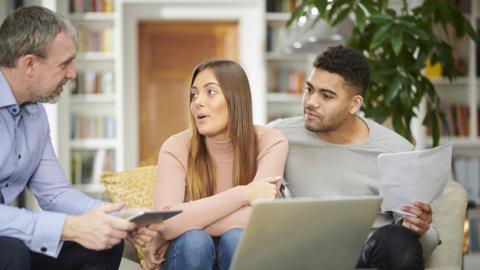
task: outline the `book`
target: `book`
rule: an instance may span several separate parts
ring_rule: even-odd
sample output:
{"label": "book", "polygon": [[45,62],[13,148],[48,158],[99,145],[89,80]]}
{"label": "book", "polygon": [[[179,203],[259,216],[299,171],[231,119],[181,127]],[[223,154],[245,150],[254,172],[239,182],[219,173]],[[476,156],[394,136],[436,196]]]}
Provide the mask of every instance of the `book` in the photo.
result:
{"label": "book", "polygon": [[71,126],[70,129],[70,138],[73,139],[100,138],[116,138],[116,125],[115,123],[116,121],[114,116],[106,115],[87,115],[79,113],[72,113],[70,121]]}
{"label": "book", "polygon": [[76,185],[81,184],[100,184],[101,175],[104,171],[108,171],[115,172],[115,153],[113,150],[99,149],[96,150],[76,150],[72,151],[71,158],[71,178],[72,184]]}
{"label": "book", "polygon": [[100,184],[100,180],[103,170],[106,158],[106,150],[104,149],[99,149],[96,153],[95,155],[93,167],[92,176],[92,183],[96,184]]}
{"label": "book", "polygon": [[70,0],[69,3],[69,12],[72,13],[98,12],[102,12],[109,13],[113,12],[113,7],[114,3],[112,2],[115,0]]}

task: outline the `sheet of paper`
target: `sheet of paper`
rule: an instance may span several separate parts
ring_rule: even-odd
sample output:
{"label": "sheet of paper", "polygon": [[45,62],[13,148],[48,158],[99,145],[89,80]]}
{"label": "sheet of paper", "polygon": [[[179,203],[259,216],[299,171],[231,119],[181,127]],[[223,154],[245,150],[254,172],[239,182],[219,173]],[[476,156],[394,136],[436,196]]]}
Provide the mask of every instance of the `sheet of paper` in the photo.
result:
{"label": "sheet of paper", "polygon": [[451,171],[452,149],[452,144],[435,147],[431,149],[416,151],[396,153],[382,154],[378,156],[377,165],[377,171],[380,182],[380,194],[383,198],[381,209],[383,211],[392,211],[405,214],[400,208],[403,205],[412,205],[417,201],[429,203],[437,199],[442,195]]}

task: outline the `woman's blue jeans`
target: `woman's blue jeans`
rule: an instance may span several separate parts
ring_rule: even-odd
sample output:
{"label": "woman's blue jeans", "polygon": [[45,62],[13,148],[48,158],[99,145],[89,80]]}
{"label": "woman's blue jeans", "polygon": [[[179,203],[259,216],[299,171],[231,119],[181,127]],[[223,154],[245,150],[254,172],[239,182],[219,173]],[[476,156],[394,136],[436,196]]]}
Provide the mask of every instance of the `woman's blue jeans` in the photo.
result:
{"label": "woman's blue jeans", "polygon": [[166,259],[161,266],[161,270],[214,270],[228,270],[237,246],[243,232],[242,228],[235,228],[228,231],[220,237],[213,237],[202,230],[194,230],[188,231],[170,242],[170,245],[165,255]]}

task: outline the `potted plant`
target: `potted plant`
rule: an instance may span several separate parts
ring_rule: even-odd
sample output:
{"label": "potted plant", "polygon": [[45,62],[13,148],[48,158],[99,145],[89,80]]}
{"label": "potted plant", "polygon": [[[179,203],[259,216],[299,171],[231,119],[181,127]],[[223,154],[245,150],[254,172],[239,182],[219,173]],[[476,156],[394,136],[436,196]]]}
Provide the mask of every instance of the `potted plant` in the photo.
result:
{"label": "potted plant", "polygon": [[[302,0],[292,13],[288,26],[304,16],[310,19],[313,9],[317,20],[324,20],[333,27],[350,17],[355,21],[351,35],[346,45],[363,53],[368,58],[371,69],[371,82],[364,96],[364,104],[362,108],[366,116],[382,123],[389,117],[395,131],[411,141],[414,140],[410,127],[411,119],[417,116],[416,112],[422,100],[426,102],[426,114],[421,124],[431,127],[433,144],[438,146],[440,135],[440,121],[446,122],[445,114],[440,110],[440,100],[433,84],[422,72],[428,60],[433,64],[440,63],[444,75],[451,81],[457,77],[457,71],[454,64],[454,53],[449,41],[467,36],[479,44],[479,37],[468,20],[451,0],[425,0],[417,6],[410,8],[407,0],[401,0],[401,9],[397,11],[389,7],[389,0]],[[441,26],[442,31],[447,38],[442,39],[440,33],[434,31],[434,26]]]}

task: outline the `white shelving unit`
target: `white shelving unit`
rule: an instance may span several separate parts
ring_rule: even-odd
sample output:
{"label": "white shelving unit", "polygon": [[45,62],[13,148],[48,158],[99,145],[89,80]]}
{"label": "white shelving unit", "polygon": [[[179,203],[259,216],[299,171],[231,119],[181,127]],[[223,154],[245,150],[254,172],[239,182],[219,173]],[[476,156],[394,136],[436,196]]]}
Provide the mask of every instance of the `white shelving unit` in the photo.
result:
{"label": "white shelving unit", "polygon": [[340,32],[352,27],[347,23],[342,23],[341,26],[331,27],[322,21],[315,22],[315,13],[311,12],[311,17],[302,19],[287,28],[286,24],[290,18],[293,7],[289,6],[293,1],[264,1],[267,3],[265,7],[266,44],[265,49],[265,61],[267,81],[267,96],[266,100],[267,116],[267,122],[277,118],[288,117],[302,114],[301,98],[303,93],[305,79],[309,74],[312,68],[315,57],[330,46],[343,43],[343,39]]}
{"label": "white shelving unit", "polygon": [[115,57],[114,53],[108,52],[86,52],[84,53],[79,53],[76,58],[77,61],[91,61],[89,62],[96,61],[113,61],[115,60],[114,56]]}
{"label": "white shelving unit", "polygon": [[290,17],[290,13],[286,12],[273,12],[267,11],[266,18],[267,21],[272,22],[278,22],[283,23],[288,21]]}
{"label": "white shelving unit", "polygon": [[300,104],[302,100],[302,96],[298,94],[278,93],[268,93],[267,96],[267,102],[272,103],[291,103],[291,102]]}
{"label": "white shelving unit", "polygon": [[[91,195],[100,196],[104,191],[104,187],[100,184],[99,173],[105,170],[111,170],[118,171],[124,169],[124,161],[118,157],[123,146],[118,140],[118,126],[121,119],[120,93],[116,88],[116,67],[117,51],[115,40],[110,37],[108,48],[103,50],[91,49],[89,44],[84,44],[84,51],[78,51],[76,59],[77,77],[81,78],[81,74],[92,73],[103,73],[108,72],[114,76],[108,81],[113,84],[110,91],[105,92],[100,85],[100,90],[96,81],[95,86],[97,90],[93,93],[80,89],[79,93],[72,93],[73,89],[65,91],[58,107],[59,120],[58,124],[59,158],[68,178],[72,180],[77,188]],[[106,38],[104,29],[110,29],[111,33],[115,33],[117,19],[114,12],[80,12],[70,13],[69,1],[56,0],[56,9],[73,23],[77,29],[84,31],[84,39],[93,39],[89,31],[97,31],[100,35],[100,42]],[[92,167],[78,171],[79,163],[85,166],[84,161],[89,158]],[[75,174],[91,174],[90,180],[82,179]],[[79,122],[81,117],[86,119],[87,125],[79,124],[75,125],[75,121]],[[80,38],[77,43],[83,42],[88,43]],[[96,121],[93,125],[87,121]],[[105,169],[105,164],[111,164]],[[95,135],[91,132],[94,127]]]}
{"label": "white shelving unit", "polygon": [[81,150],[84,149],[88,150],[105,149],[111,149],[113,150],[117,148],[117,141],[116,139],[94,138],[90,138],[86,139],[79,139],[81,140],[72,139],[70,142],[70,148],[73,149],[77,149]]}
{"label": "white shelving unit", "polygon": [[[267,69],[266,75],[267,87],[266,105],[267,117],[266,122],[279,118],[302,114],[301,102],[302,92],[305,78],[310,70],[314,55],[302,53],[295,53],[292,49],[288,47],[287,40],[291,34],[289,29],[287,29],[286,24],[290,17],[290,12],[276,12],[266,11],[265,18],[265,26],[267,30],[267,39],[265,49],[265,65]],[[292,80],[297,81],[293,83],[296,86],[292,88]]]}
{"label": "white shelving unit", "polygon": [[82,95],[72,95],[70,98],[70,102],[73,103],[114,103],[115,101],[115,95],[113,94],[84,94]]}
{"label": "white shelving unit", "polygon": [[[480,79],[477,75],[477,57],[478,49],[475,43],[466,38],[453,45],[459,56],[464,61],[467,67],[467,73],[452,82],[445,78],[432,79],[438,93],[445,108],[450,128],[451,136],[441,136],[440,144],[452,144],[453,148],[453,164],[454,176],[459,183],[463,185],[469,195],[470,202],[477,206],[468,211],[469,218],[477,221],[470,226],[470,230],[476,230],[476,236],[480,232],[480,228],[471,227],[479,222],[478,212],[480,199],[480,136],[478,128],[478,122],[480,103],[478,91],[479,92]],[[477,1],[469,1],[470,5],[470,12],[466,14],[474,28],[478,29],[479,25],[477,21],[480,16],[480,3]],[[472,250],[476,245],[476,250],[470,253],[470,257],[478,257],[479,251],[478,247],[480,239],[471,239],[470,244]],[[424,134],[420,140],[425,139],[425,145],[419,148],[429,147],[433,141],[426,131],[419,134]],[[461,124],[463,132],[456,132],[452,131],[452,121],[456,129],[460,129]],[[468,269],[469,260],[466,259]],[[460,112],[461,118],[457,117]],[[472,243],[474,240],[476,244]]]}
{"label": "white shelving unit", "polygon": [[71,21],[75,23],[75,22],[88,21],[104,21],[109,22],[114,20],[114,14],[109,12],[86,12],[82,13],[72,13],[68,16]]}
{"label": "white shelving unit", "polygon": [[[465,39],[457,44],[460,58],[464,60],[469,72],[465,76],[461,76],[452,82],[445,78],[432,79],[444,106],[455,105],[461,105],[468,109],[468,120],[465,120],[468,128],[467,132],[459,135],[455,135],[445,136],[441,138],[441,143],[451,143],[454,148],[454,155],[473,155],[480,158],[480,135],[478,131],[478,113],[480,102],[478,93],[479,89],[480,80],[477,74],[477,47],[473,41]],[[478,1],[471,1],[471,12],[465,15],[470,18],[470,22],[477,30],[478,26],[477,19],[480,18],[479,7]],[[427,146],[431,144],[431,139],[427,134]]]}

